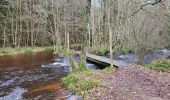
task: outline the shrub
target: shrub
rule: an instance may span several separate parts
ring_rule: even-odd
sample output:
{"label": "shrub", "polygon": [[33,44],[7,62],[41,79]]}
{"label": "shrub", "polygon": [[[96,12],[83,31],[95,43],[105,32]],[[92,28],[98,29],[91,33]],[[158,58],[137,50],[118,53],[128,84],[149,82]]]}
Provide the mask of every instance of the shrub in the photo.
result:
{"label": "shrub", "polygon": [[78,71],[87,71],[88,69],[85,63],[81,62],[78,68]]}
{"label": "shrub", "polygon": [[150,64],[146,64],[145,66],[158,71],[165,72],[170,70],[170,60],[168,59],[162,59],[160,60],[151,62]]}
{"label": "shrub", "polygon": [[98,85],[99,81],[97,80],[87,80],[83,81],[79,81],[79,83],[78,83],[82,91],[83,90],[88,90],[92,88],[97,85]]}
{"label": "shrub", "polygon": [[69,53],[67,49],[63,47],[58,47],[58,49],[57,47],[58,51],[56,51],[62,53],[64,57],[68,57],[69,55]]}
{"label": "shrub", "polygon": [[71,59],[71,61],[72,71],[75,72],[77,71],[77,65],[75,61]]}
{"label": "shrub", "polygon": [[1,50],[0,51],[0,55],[5,55],[9,54],[9,51],[4,49],[3,49]]}
{"label": "shrub", "polygon": [[81,44],[73,44],[75,45],[70,45],[70,49],[79,50],[81,50]]}
{"label": "shrub", "polygon": [[54,51],[54,47],[45,47],[44,51],[46,52],[50,52]]}
{"label": "shrub", "polygon": [[113,55],[118,54],[125,54],[129,51],[128,50],[124,48],[120,48],[116,47],[114,48],[113,49]]}
{"label": "shrub", "polygon": [[106,47],[101,47],[103,48],[99,49],[99,53],[98,51],[99,55],[107,55],[105,54],[109,53],[109,49]]}
{"label": "shrub", "polygon": [[75,83],[79,80],[77,76],[76,75],[72,73],[73,74],[71,74],[68,76],[63,78],[63,81],[64,85],[69,86],[71,83],[71,85]]}
{"label": "shrub", "polygon": [[84,74],[87,76],[91,76],[95,73],[94,72],[93,70],[88,70],[83,72],[85,73]]}
{"label": "shrub", "polygon": [[[89,74],[88,71],[84,71],[86,72],[78,73],[73,73],[69,75],[68,76],[63,78],[62,80],[64,84],[68,89],[77,93],[77,94],[81,94],[82,96],[81,92],[82,94],[82,91],[86,91],[91,89],[99,84],[100,81],[95,79],[84,80],[84,78],[82,79],[83,78],[79,78],[82,77],[81,75],[85,75]],[[80,77],[78,76],[80,75]],[[84,76],[86,77],[88,76]],[[90,73],[91,75],[91,72]]]}

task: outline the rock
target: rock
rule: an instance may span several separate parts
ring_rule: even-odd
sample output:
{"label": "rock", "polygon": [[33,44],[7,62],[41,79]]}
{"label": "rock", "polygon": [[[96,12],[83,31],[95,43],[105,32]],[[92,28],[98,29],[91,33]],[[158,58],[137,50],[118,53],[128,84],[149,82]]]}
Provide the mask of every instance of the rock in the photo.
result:
{"label": "rock", "polygon": [[170,59],[170,56],[168,56],[167,59]]}
{"label": "rock", "polygon": [[17,87],[14,89],[13,90],[9,95],[2,97],[0,97],[0,100],[23,100],[22,94],[23,95],[26,91],[27,93],[27,90],[19,87]]}
{"label": "rock", "polygon": [[82,98],[78,95],[74,95],[70,96],[67,100],[82,100]]}
{"label": "rock", "polygon": [[63,59],[54,59],[55,62],[59,62],[60,63],[64,62]]}

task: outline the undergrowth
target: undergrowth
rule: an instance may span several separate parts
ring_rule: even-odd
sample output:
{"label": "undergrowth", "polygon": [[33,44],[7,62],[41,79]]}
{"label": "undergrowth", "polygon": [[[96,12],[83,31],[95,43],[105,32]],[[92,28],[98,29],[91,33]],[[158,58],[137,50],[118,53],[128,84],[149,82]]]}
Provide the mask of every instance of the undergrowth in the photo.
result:
{"label": "undergrowth", "polygon": [[145,66],[152,69],[163,72],[170,71],[170,60],[168,59],[162,59],[160,60],[151,62],[150,64],[146,64]]}
{"label": "undergrowth", "polygon": [[107,76],[111,74],[109,73],[111,73],[116,69],[112,67],[108,67],[103,70],[93,70],[77,71],[72,73],[62,79],[63,84],[70,90],[83,97],[84,98],[88,98],[90,96],[91,98],[95,98],[95,94],[96,95],[98,94],[95,91],[97,87],[99,89],[102,90],[98,92],[102,93],[104,96],[104,94],[106,90],[107,89],[102,87],[108,87],[109,80],[106,78],[110,78]]}
{"label": "undergrowth", "polygon": [[80,95],[84,95],[85,91],[89,90],[98,85],[100,81],[101,80],[93,79],[84,79],[83,81],[82,76],[85,77],[83,78],[88,77],[94,74],[94,72],[92,71],[85,71],[83,72],[79,73],[81,72],[73,73],[71,74],[66,77],[65,76],[62,80],[65,86],[70,90],[75,92]]}
{"label": "undergrowth", "polygon": [[14,48],[8,47],[10,48],[6,47],[8,48],[0,48],[0,56],[9,55],[24,54],[30,53],[41,52],[52,52],[53,51],[53,47],[51,46],[47,47],[28,47]]}
{"label": "undergrowth", "polygon": [[[91,53],[96,54],[102,56],[104,56],[109,55],[110,51],[108,47],[102,46],[104,47],[97,48],[93,48],[91,52],[90,50]],[[113,55],[120,54],[125,54],[129,51],[127,49],[123,48],[122,48],[117,47],[113,48]]]}

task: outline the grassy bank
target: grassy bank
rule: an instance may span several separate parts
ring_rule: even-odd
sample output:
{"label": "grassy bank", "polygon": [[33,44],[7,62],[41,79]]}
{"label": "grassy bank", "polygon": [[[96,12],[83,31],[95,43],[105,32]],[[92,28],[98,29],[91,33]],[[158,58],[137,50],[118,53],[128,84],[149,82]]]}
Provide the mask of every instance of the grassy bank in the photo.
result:
{"label": "grassy bank", "polygon": [[108,68],[107,69],[101,70],[88,70],[84,71],[74,72],[66,77],[64,77],[62,81],[63,81],[64,85],[70,90],[76,92],[76,94],[81,95],[83,99],[94,99],[94,100],[98,98],[98,97],[104,95],[102,96],[107,95],[106,93],[109,83],[109,79],[108,79],[109,77],[107,76],[111,75],[111,73],[116,69]]}
{"label": "grassy bank", "polygon": [[47,47],[32,47],[34,48],[29,47],[15,48],[9,48],[11,47],[5,48],[0,48],[0,56],[8,55],[12,55],[23,54],[29,53],[44,52],[48,52],[53,50],[53,47],[51,46]]}
{"label": "grassy bank", "polygon": [[149,64],[146,64],[145,66],[151,69],[163,72],[169,72],[170,70],[170,59],[163,59],[155,61],[154,61]]}
{"label": "grassy bank", "polygon": [[[108,47],[102,46],[99,48],[92,48],[90,51],[90,53],[98,55],[103,56],[109,55],[110,51]],[[113,47],[113,55],[120,54],[124,54],[128,53],[129,50],[128,49],[115,47],[114,49]]]}

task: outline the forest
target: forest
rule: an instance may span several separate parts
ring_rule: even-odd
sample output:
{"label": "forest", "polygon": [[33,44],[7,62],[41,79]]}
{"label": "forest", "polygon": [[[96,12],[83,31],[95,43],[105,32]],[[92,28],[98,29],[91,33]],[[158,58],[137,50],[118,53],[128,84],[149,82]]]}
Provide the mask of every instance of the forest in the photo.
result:
{"label": "forest", "polygon": [[[90,100],[92,99],[96,100],[100,99],[105,100],[125,100],[125,98],[134,99],[141,98],[141,100],[170,99],[170,17],[170,0],[0,0],[0,79],[0,100],[13,100],[11,99],[7,99],[12,93],[2,91],[10,89],[17,91],[18,88],[10,87],[2,84],[6,82],[5,73],[15,70],[33,70],[33,69],[25,69],[20,66],[32,66],[31,68],[35,65],[34,63],[43,65],[49,63],[49,58],[57,61],[57,64],[49,65],[55,67],[60,66],[66,69],[65,66],[71,66],[72,73],[56,79],[61,79],[62,83],[69,91],[73,91],[76,95],[71,96],[69,100]],[[43,91],[50,89],[51,91],[57,88],[54,84],[45,81],[41,83],[42,87],[34,89],[36,87],[31,87],[21,83],[17,83],[20,87],[24,88],[21,97],[29,99],[35,99],[31,93],[41,93],[40,100],[44,97],[49,97],[45,99],[53,100],[49,96],[57,98],[48,94],[43,94]],[[93,64],[98,66],[107,67],[104,69],[90,70],[86,65]],[[62,61],[66,59],[67,65],[59,64],[60,60],[53,59],[57,56],[55,55],[63,56]],[[43,51],[51,51],[46,55],[32,55],[33,51],[37,53]],[[25,62],[31,61],[32,65],[27,64],[27,65],[20,64],[25,58]],[[44,69],[35,67],[36,69],[44,73]],[[19,57],[15,54],[22,54],[25,56]],[[76,62],[77,55],[80,61]],[[111,67],[104,66],[103,63],[104,63]],[[35,72],[35,76],[41,72]],[[26,93],[25,88],[29,90]],[[54,58],[50,58],[53,54]],[[55,77],[52,81],[56,81]],[[8,93],[8,97],[4,95]],[[6,70],[5,66],[9,67]],[[16,67],[10,68],[13,66],[18,66]],[[33,84],[35,80],[30,83]],[[16,98],[21,96],[17,95]],[[8,61],[11,63],[8,65]],[[18,76],[22,76],[19,73]],[[44,59],[39,59],[44,57]],[[32,89],[30,93],[30,88]]]}
{"label": "forest", "polygon": [[137,51],[143,48],[148,49],[152,49],[168,47],[169,39],[169,22],[169,7],[168,1],[164,0],[155,0],[151,1],[147,0],[142,2],[142,0],[137,1],[135,0],[120,0],[122,1],[97,0],[92,2],[91,0],[40,0],[2,0],[1,2],[0,15],[1,19],[0,26],[1,35],[0,33],[0,47],[25,47],[32,46],[30,47],[43,46],[60,45],[65,47],[69,44],[84,44],[84,47],[91,48],[90,50],[101,48],[109,48],[109,43],[112,42],[112,48],[117,48],[121,49],[132,50],[132,49]]}

